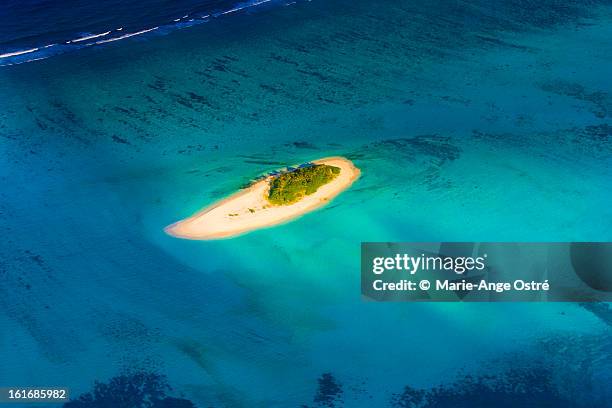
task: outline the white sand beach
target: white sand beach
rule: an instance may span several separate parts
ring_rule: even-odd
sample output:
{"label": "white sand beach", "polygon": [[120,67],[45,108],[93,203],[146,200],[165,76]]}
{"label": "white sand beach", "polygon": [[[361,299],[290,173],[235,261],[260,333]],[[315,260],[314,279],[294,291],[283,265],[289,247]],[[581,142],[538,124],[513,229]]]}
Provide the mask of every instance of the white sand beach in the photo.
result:
{"label": "white sand beach", "polygon": [[324,164],[340,168],[340,174],[328,183],[318,188],[316,192],[306,196],[299,201],[289,205],[272,205],[267,199],[270,181],[273,176],[268,177],[210,206],[203,209],[190,217],[175,223],[165,228],[166,233],[179,238],[199,240],[208,240],[233,237],[251,231],[280,224],[291,220],[326,204],[343,191],[350,187],[360,174],[360,170],[348,159],[341,157],[330,157],[312,161],[316,164]]}

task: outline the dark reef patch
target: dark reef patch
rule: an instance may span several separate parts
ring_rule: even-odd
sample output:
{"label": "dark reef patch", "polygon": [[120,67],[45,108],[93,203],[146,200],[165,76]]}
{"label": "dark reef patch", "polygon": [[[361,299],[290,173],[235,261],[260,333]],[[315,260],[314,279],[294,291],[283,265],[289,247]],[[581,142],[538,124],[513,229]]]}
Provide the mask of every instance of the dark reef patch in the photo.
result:
{"label": "dark reef patch", "polygon": [[127,139],[119,137],[120,136],[114,135],[113,134],[112,139],[115,143],[122,144],[131,145],[131,144]]}
{"label": "dark reef patch", "polygon": [[179,154],[183,155],[187,155],[199,152],[206,150],[206,146],[201,144],[192,144],[188,145],[183,147],[185,148],[181,148],[176,151]]}
{"label": "dark reef patch", "polygon": [[550,132],[508,133],[493,133],[476,130],[472,132],[471,138],[477,142],[484,142],[490,146],[502,149],[512,149],[521,150],[535,157],[545,158],[557,160],[564,155],[568,157],[574,157],[578,154],[586,156],[590,159],[607,159],[612,151],[612,146],[609,142],[612,131],[612,126],[604,124],[581,127],[562,129]]}
{"label": "dark reef patch", "polygon": [[168,90],[169,86],[168,82],[163,78],[159,76],[154,76],[154,81],[153,81],[147,85],[150,88],[159,92],[164,92]]}
{"label": "dark reef patch", "polygon": [[105,323],[100,325],[100,332],[103,337],[122,343],[125,346],[130,346],[142,349],[145,345],[149,345],[153,342],[159,339],[160,334],[158,329],[149,327],[141,321],[135,318],[126,315],[118,314],[108,319]]}
{"label": "dark reef patch", "polygon": [[593,125],[587,126],[578,133],[582,138],[586,138],[598,142],[609,142],[612,137],[612,126],[606,123],[607,124]]}
{"label": "dark reef patch", "polygon": [[491,43],[493,45],[504,47],[513,48],[518,49],[524,51],[534,52],[535,50],[534,48],[511,43],[503,40],[487,36],[481,35],[476,35],[475,37],[485,42]]}
{"label": "dark reef patch", "polygon": [[[473,372],[462,371],[451,373],[452,378],[422,388],[409,385],[395,393],[388,393],[387,403],[379,406],[398,408],[510,408],[518,407],[533,408],[612,408],[612,390],[609,386],[612,380],[612,337],[609,330],[604,330],[600,333],[588,335],[562,334],[557,332],[525,344],[516,351],[502,354],[480,364]],[[331,374],[325,373],[318,380],[318,389],[314,399],[315,407],[343,407],[345,401],[351,398],[350,392],[354,387],[349,383],[343,388]],[[589,303],[580,305],[597,315],[608,324],[612,324],[612,310],[608,303]],[[368,389],[367,381],[357,387]],[[305,404],[301,408],[311,407]]]}
{"label": "dark reef patch", "polygon": [[334,408],[332,407],[342,406],[342,396],[343,392],[341,384],[337,381],[331,373],[324,373],[318,380],[318,389],[314,399],[315,406]]}
{"label": "dark reef patch", "polygon": [[414,158],[423,155],[434,159],[439,166],[448,161],[456,160],[460,157],[461,149],[452,143],[449,137],[437,135],[421,135],[410,138],[389,139],[373,143],[365,147],[361,152],[366,158],[368,153],[376,155],[380,154],[402,160],[414,161]]}
{"label": "dark reef patch", "polygon": [[583,85],[576,83],[563,80],[556,80],[543,83],[539,86],[544,91],[560,95],[568,96],[581,101],[590,103],[592,106],[591,111],[597,118],[604,118],[610,115],[612,108],[612,99],[608,93],[603,91],[588,91]]}
{"label": "dark reef patch", "polygon": [[451,181],[442,177],[441,171],[442,167],[449,162],[456,160],[461,156],[461,148],[452,142],[451,137],[435,135],[421,135],[409,138],[388,139],[371,143],[345,156],[351,160],[360,160],[364,161],[382,159],[386,160],[393,167],[391,171],[395,174],[408,174],[411,180],[421,183],[428,190],[432,190],[452,187]]}
{"label": "dark reef patch", "polygon": [[165,376],[153,373],[137,373],[128,375],[122,375],[112,378],[106,383],[96,382],[92,390],[64,404],[63,408],[196,408],[195,404],[188,400],[167,395],[172,391]]}
{"label": "dark reef patch", "polygon": [[318,148],[312,143],[305,141],[294,141],[294,142],[286,144],[285,146],[290,147],[294,147],[298,149],[306,149],[317,150]]}
{"label": "dark reef patch", "polygon": [[[516,352],[507,354],[488,362],[483,363],[476,373],[471,375],[459,373],[454,380],[431,388],[423,389],[407,386],[400,392],[391,396],[390,403],[393,408],[503,408],[520,407],[543,408],[578,408],[611,407],[612,390],[608,385],[611,379],[610,372],[612,365],[612,338],[608,332],[596,335],[580,336],[572,335],[568,336],[557,333],[539,340]],[[610,318],[610,310],[607,304],[589,304],[597,312]]]}
{"label": "dark reef patch", "polygon": [[402,392],[393,396],[391,400],[393,407],[402,408],[469,408],[492,407],[501,408],[524,407],[554,408],[561,407],[580,407],[585,405],[576,404],[559,395],[556,387],[553,383],[550,371],[543,367],[528,367],[517,369],[511,369],[498,376],[484,375],[475,377],[467,376],[461,378],[450,384],[428,390],[416,389],[407,385]]}

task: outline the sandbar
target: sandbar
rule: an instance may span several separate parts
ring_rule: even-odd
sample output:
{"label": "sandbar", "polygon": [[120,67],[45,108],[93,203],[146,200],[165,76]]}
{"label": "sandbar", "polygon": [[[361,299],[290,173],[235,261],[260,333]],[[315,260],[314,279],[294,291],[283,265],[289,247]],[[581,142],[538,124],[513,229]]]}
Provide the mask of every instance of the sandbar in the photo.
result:
{"label": "sandbar", "polygon": [[271,180],[274,176],[269,176],[230,196],[201,210],[189,217],[166,227],[165,232],[177,238],[197,240],[210,240],[234,237],[251,231],[281,224],[296,218],[325,205],[344,190],[348,189],[360,174],[360,170],[348,159],[341,157],[329,157],[310,162],[316,164],[324,164],[340,168],[340,174],[328,183],[319,187],[316,192],[305,196],[295,203],[287,205],[273,205],[267,199]]}

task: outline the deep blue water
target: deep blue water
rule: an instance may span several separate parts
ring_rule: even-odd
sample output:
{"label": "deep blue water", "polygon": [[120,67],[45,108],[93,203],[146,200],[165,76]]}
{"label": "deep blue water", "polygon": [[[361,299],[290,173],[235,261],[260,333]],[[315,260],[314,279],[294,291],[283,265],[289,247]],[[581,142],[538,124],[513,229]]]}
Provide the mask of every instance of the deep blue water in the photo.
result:
{"label": "deep blue water", "polygon": [[165,0],[145,1],[131,1],[109,0],[101,2],[74,0],[60,2],[52,0],[7,0],[0,8],[0,66],[5,66],[41,60],[68,52],[143,35],[163,35],[175,30],[209,22],[213,19],[226,17],[238,13],[252,12],[284,3],[277,0],[248,0],[238,2],[234,0],[219,0],[205,1],[189,0],[169,1]]}
{"label": "deep blue water", "polygon": [[[318,1],[275,4],[207,19],[204,23],[177,31],[177,26],[25,63],[30,54],[0,68],[0,299],[0,385],[66,385],[79,400],[65,407],[370,407],[611,406],[612,314],[608,304],[387,304],[362,302],[359,292],[359,243],[365,241],[610,241],[612,237],[612,3],[604,1],[431,1]],[[288,224],[223,241],[197,242],[178,240],[163,234],[163,227],[233,192],[255,177],[277,168],[331,155],[346,155],[363,171],[360,180],[328,206]],[[232,9],[233,3],[75,4],[6,2],[0,5],[0,54],[122,27],[131,33],[189,14]]]}

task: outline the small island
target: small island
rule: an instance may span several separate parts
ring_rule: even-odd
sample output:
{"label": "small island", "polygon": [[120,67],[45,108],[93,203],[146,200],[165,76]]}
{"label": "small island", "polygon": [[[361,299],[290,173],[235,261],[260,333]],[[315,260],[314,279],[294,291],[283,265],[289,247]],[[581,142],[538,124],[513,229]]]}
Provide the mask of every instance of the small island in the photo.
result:
{"label": "small island", "polygon": [[341,157],[330,157],[313,161],[295,168],[289,168],[281,172],[269,175],[246,188],[198,212],[190,217],[166,227],[165,231],[172,236],[188,239],[205,240],[233,237],[251,231],[280,224],[289,221],[324,205],[350,186],[360,176],[360,171],[348,159]]}
{"label": "small island", "polygon": [[283,173],[273,178],[270,183],[270,189],[268,195],[268,199],[272,204],[279,205],[287,205],[295,203],[305,196],[316,192],[318,188],[334,179],[340,172],[340,168],[324,164],[312,164]]}

